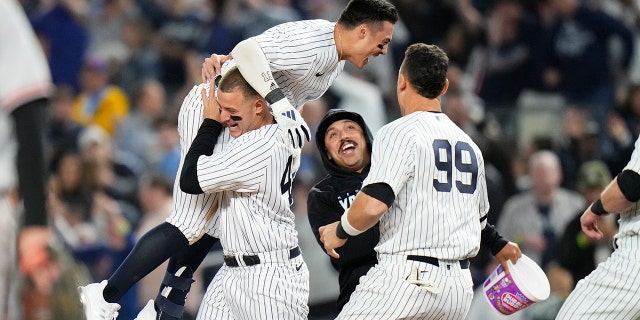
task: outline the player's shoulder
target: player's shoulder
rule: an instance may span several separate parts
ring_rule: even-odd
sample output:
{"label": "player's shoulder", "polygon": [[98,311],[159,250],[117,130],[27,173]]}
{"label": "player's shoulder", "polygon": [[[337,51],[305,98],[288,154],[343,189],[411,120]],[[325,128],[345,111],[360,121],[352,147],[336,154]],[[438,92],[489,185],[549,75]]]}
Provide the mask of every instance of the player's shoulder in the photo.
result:
{"label": "player's shoulder", "polygon": [[244,133],[238,137],[234,140],[236,144],[254,144],[274,146],[282,139],[280,136],[282,134],[276,124],[269,124],[253,130]]}
{"label": "player's shoulder", "polygon": [[335,23],[327,20],[321,19],[311,19],[309,20],[300,20],[282,23],[271,28],[266,30],[265,33],[276,31],[285,30],[289,31],[297,29],[322,30],[333,30]]}
{"label": "player's shoulder", "polygon": [[332,40],[335,23],[320,19],[313,20],[303,20],[288,22],[277,25],[254,37],[258,42],[267,41],[273,41],[273,39],[281,39],[282,41],[291,42],[300,41],[311,38],[331,38]]}
{"label": "player's shoulder", "polygon": [[209,90],[209,84],[203,83],[196,85],[194,85],[184,98],[179,111],[179,118],[184,117],[188,111],[192,111],[195,110],[200,111],[202,108],[202,102],[201,93],[203,89]]}
{"label": "player's shoulder", "polygon": [[388,123],[382,126],[377,132],[374,141],[380,138],[390,137],[395,136],[399,134],[403,134],[403,135],[412,130],[411,126],[409,125],[413,120],[407,116],[403,116]]}

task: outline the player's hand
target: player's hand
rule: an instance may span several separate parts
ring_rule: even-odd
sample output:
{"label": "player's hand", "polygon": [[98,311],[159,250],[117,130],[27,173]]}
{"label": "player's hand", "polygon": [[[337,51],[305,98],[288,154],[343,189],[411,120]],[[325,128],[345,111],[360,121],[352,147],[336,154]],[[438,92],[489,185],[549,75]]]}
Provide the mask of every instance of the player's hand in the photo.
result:
{"label": "player's hand", "polygon": [[512,242],[508,242],[495,256],[495,257],[502,266],[502,267],[508,274],[509,270],[507,261],[510,260],[512,264],[516,264],[517,260],[519,260],[522,255],[522,253],[517,243]]}
{"label": "player's hand", "polygon": [[309,132],[310,132],[309,128],[297,109],[292,106],[286,98],[278,101],[270,105],[273,114],[276,121],[283,130],[287,131],[292,145],[296,149],[301,149],[306,141],[308,142],[310,138]]}
{"label": "player's hand", "polygon": [[591,205],[583,214],[580,219],[581,227],[583,232],[589,237],[598,240],[602,238],[603,234],[599,228],[598,229],[597,223],[599,216],[595,214],[591,211]]}
{"label": "player's hand", "polygon": [[203,86],[201,90],[201,96],[203,103],[203,118],[212,119],[216,121],[221,122],[220,117],[220,108],[217,104],[214,97],[215,93],[213,88],[212,90],[213,85],[207,85],[209,84]]}
{"label": "player's hand", "polygon": [[223,55],[213,54],[204,60],[202,67],[202,79],[204,83],[212,82],[215,77],[221,73],[221,68],[222,64],[227,61],[232,59],[231,53],[230,55]]}
{"label": "player's hand", "polygon": [[334,222],[334,223],[320,227],[319,229],[320,239],[324,246],[325,250],[327,254],[334,258],[338,259],[340,258],[339,254],[334,250],[342,246],[346,243],[347,239],[341,239],[337,237],[336,233],[336,229],[339,221]]}

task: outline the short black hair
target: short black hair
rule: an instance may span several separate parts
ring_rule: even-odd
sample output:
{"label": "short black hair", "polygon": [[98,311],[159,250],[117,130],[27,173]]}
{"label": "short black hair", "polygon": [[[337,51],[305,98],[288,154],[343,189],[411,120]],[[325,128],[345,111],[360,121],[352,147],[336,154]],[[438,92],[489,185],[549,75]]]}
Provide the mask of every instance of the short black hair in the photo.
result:
{"label": "short black hair", "polygon": [[394,24],[398,21],[398,12],[394,5],[387,1],[383,0],[351,0],[342,12],[338,20],[339,23],[344,24],[347,28],[352,29],[362,24],[366,24],[370,26],[378,26],[387,21]]}
{"label": "short black hair", "polygon": [[436,45],[430,45],[422,43],[417,43],[409,46],[405,52],[405,57],[400,69],[400,72],[406,76],[410,84],[416,91],[419,95],[432,99],[438,97],[441,93],[446,81],[449,60],[445,52]]}
{"label": "short black hair", "polygon": [[224,74],[220,81],[218,85],[218,90],[228,93],[236,90],[240,90],[242,94],[245,98],[262,98],[259,94],[245,79],[237,67],[233,67]]}

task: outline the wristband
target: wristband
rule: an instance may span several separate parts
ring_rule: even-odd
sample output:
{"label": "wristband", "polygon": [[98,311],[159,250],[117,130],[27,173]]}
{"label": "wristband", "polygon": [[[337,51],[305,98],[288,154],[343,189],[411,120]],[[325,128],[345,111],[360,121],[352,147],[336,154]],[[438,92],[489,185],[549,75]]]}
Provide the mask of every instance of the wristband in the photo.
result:
{"label": "wristband", "polygon": [[346,232],[342,226],[341,222],[339,222],[336,229],[336,236],[341,239],[347,239],[349,238],[349,234],[347,233]]}
{"label": "wristband", "polygon": [[601,216],[609,213],[604,208],[600,198],[593,202],[593,203],[591,206],[591,211],[595,214],[599,216]]}
{"label": "wristband", "polygon": [[340,225],[349,236],[356,236],[364,232],[364,231],[359,230],[350,225],[347,218],[348,212],[348,210],[344,212],[345,213],[341,216],[341,220]]}
{"label": "wristband", "polygon": [[280,88],[275,88],[267,94],[264,98],[269,104],[272,104],[282,99],[286,98],[284,94]]}

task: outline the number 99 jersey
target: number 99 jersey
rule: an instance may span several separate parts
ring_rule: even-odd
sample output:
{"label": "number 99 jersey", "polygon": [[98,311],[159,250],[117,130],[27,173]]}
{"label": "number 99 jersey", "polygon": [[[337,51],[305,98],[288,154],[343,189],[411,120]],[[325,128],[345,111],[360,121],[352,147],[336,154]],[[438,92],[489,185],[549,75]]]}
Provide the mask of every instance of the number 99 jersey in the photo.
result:
{"label": "number 99 jersey", "polygon": [[460,129],[444,113],[426,112],[413,112],[384,126],[378,132],[374,140],[371,170],[363,185],[386,182],[393,190],[396,199],[380,221],[381,238],[376,250],[380,255],[389,254],[418,255],[457,260],[475,256],[480,246],[480,235],[489,207],[486,190],[484,161],[478,147],[467,134]]}

